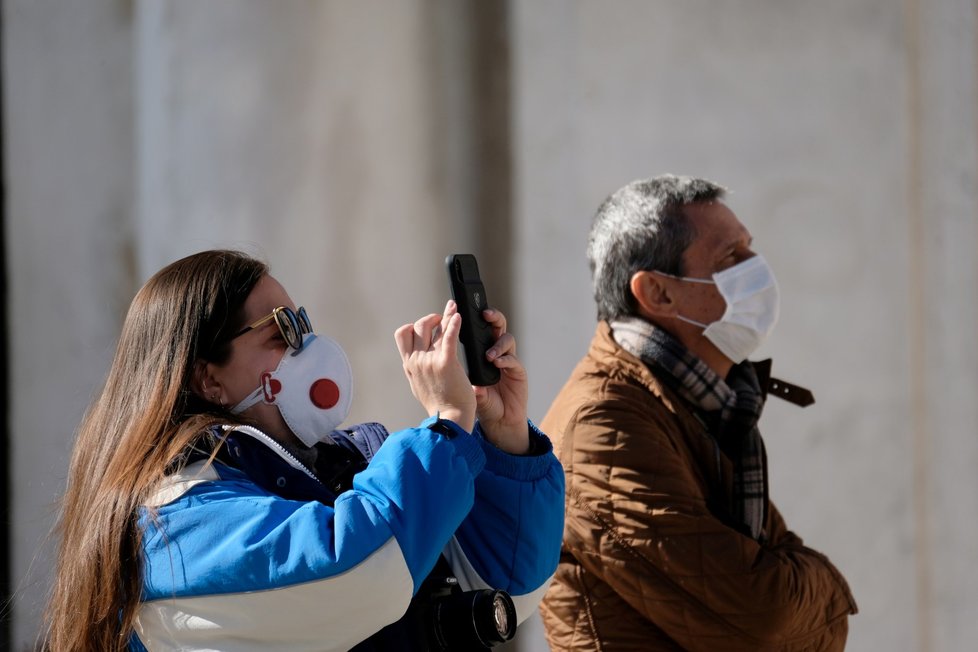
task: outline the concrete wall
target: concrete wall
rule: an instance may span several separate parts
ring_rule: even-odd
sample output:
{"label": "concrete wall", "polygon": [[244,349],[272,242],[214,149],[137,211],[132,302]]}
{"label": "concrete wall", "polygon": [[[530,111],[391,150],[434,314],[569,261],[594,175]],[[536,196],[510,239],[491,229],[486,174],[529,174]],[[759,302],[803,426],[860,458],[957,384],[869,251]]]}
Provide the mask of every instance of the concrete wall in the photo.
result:
{"label": "concrete wall", "polygon": [[425,416],[408,391],[392,336],[396,326],[442,308],[448,295],[443,262],[447,252],[473,250],[465,144],[447,139],[442,129],[467,122],[467,109],[458,87],[466,88],[465,49],[453,26],[465,17],[459,7],[421,2],[222,3],[106,2],[66,6],[56,2],[8,2],[4,7],[6,153],[9,199],[6,209],[11,304],[30,319],[11,322],[13,538],[13,575],[16,581],[14,639],[18,646],[33,640],[46,588],[50,551],[35,552],[50,527],[64,480],[74,427],[105,374],[124,313],[135,290],[159,267],[188,253],[214,247],[242,248],[263,258],[319,327],[341,341],[354,362],[357,378],[351,421],[379,420],[393,427],[413,424]]}
{"label": "concrete wall", "polygon": [[[349,2],[59,2],[8,0],[3,6],[7,274],[14,319],[10,322],[13,502],[14,643],[17,649],[33,640],[46,580],[47,548],[38,551],[63,483],[73,429],[107,369],[120,319],[135,289],[157,268],[185,253],[216,246],[236,246],[262,255],[293,295],[352,355],[359,386],[351,418],[406,425],[422,416],[403,382],[391,334],[396,325],[440,308],[445,295],[441,260],[448,251],[480,249],[499,218],[485,204],[512,188],[507,248],[494,244],[500,282],[490,288],[510,314],[531,379],[531,417],[539,419],[587,344],[594,324],[583,245],[591,216],[604,196],[631,179],[667,172],[704,175],[731,187],[730,203],[778,274],[784,301],[782,322],[762,353],[775,357],[776,374],[814,389],[819,403],[803,411],[772,401],[762,422],[772,467],[772,494],[795,531],[834,559],[850,580],[862,613],[851,621],[850,650],[962,650],[978,644],[978,526],[976,400],[978,386],[978,21],[975,0],[832,0],[816,3],[533,0],[508,3],[508,72],[510,125],[485,118],[485,58],[472,48],[486,30],[479,3],[424,0]],[[521,650],[543,650],[537,622],[521,629]],[[486,141],[504,162],[486,166]]]}
{"label": "concrete wall", "polygon": [[606,195],[632,179],[670,172],[707,176],[731,188],[729,204],[748,227],[778,276],[784,298],[781,323],[760,354],[775,357],[775,374],[813,389],[819,402],[804,411],[772,399],[762,420],[772,471],[772,495],[791,526],[811,545],[827,553],[848,577],[862,612],[850,621],[849,650],[964,650],[978,645],[978,591],[975,464],[978,460],[978,343],[978,52],[976,3],[949,1],[895,3],[884,0],[772,3],[756,0],[733,2],[574,2],[552,1],[514,4],[515,193],[518,299],[524,357],[533,376],[531,411],[540,415],[584,350],[594,328],[584,249],[590,217]]}
{"label": "concrete wall", "polygon": [[7,461],[12,486],[11,569],[13,588],[13,649],[20,650],[33,642],[45,598],[54,543],[48,537],[65,480],[73,431],[107,369],[124,312],[138,285],[134,274],[132,208],[135,178],[133,160],[133,90],[131,13],[122,3],[104,3],[4,2],[3,7],[3,114],[6,203],[4,210],[9,322],[9,406],[10,457]]}
{"label": "concrete wall", "polygon": [[352,418],[398,421],[419,416],[420,408],[401,384],[403,376],[392,335],[396,326],[444,306],[443,250],[466,245],[464,223],[450,219],[448,186],[455,173],[448,170],[439,122],[450,111],[441,100],[437,35],[430,25],[436,11],[422,2],[376,3],[139,3],[135,23],[137,58],[137,196],[134,214],[140,279],[181,255],[212,247],[243,248],[265,258],[298,304],[306,306],[315,322],[344,344],[362,380],[355,394]]}

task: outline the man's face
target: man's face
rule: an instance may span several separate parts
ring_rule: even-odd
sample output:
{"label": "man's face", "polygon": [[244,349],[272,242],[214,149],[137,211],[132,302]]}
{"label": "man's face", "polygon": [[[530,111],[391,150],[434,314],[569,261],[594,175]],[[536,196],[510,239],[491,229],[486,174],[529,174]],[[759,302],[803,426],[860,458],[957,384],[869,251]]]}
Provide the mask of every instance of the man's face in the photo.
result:
{"label": "man's face", "polygon": [[[756,255],[751,248],[752,237],[730,209],[720,201],[694,203],[686,207],[686,215],[698,235],[684,252],[682,275],[689,278],[712,279],[713,274],[727,269]],[[659,276],[672,300],[678,315],[707,325],[721,319],[726,309],[726,302],[715,285],[689,282],[664,276]],[[704,336],[703,328],[672,318],[665,326],[694,354],[724,376],[732,363]]]}

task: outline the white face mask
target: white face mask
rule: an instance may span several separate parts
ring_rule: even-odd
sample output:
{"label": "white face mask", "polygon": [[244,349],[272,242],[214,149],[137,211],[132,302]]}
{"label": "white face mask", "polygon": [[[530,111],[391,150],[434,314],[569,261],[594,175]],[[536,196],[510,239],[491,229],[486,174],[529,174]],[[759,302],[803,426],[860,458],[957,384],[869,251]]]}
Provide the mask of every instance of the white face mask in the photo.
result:
{"label": "white face mask", "polygon": [[773,330],[779,315],[779,290],[772,271],[764,258],[760,254],[755,256],[720,272],[713,274],[713,280],[679,277],[674,277],[684,281],[715,284],[726,302],[726,310],[720,319],[708,325],[680,316],[680,320],[705,328],[703,334],[728,358],[736,364],[742,362],[760,346]]}
{"label": "white face mask", "polygon": [[318,442],[327,440],[330,433],[347,418],[352,400],[352,370],[343,349],[333,340],[322,335],[304,334],[303,347],[299,352],[289,347],[275,371],[261,373],[259,387],[230,410],[237,415],[260,401],[277,406],[288,427],[307,446],[312,446]]}

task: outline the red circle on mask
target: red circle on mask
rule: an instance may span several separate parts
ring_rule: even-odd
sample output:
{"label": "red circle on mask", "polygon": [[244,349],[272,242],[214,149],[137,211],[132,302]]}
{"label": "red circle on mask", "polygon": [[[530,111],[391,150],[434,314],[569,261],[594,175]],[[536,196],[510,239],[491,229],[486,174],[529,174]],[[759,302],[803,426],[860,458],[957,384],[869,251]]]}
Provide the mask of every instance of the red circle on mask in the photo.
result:
{"label": "red circle on mask", "polygon": [[321,378],[313,383],[310,389],[310,399],[315,406],[321,409],[329,409],[335,406],[338,402],[340,398],[340,389],[334,381],[326,378]]}

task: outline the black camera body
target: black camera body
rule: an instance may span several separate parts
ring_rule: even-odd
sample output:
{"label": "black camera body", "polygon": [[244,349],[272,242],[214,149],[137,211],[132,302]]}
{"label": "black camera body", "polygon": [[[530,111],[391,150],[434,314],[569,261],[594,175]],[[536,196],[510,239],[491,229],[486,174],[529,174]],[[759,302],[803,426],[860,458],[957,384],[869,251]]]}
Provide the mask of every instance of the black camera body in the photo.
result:
{"label": "black camera body", "polygon": [[352,652],[483,652],[512,639],[517,628],[517,614],[511,597],[504,591],[491,589],[463,591],[447,559],[441,555],[435,566],[412,599],[405,614],[396,622],[387,626],[353,648]]}

